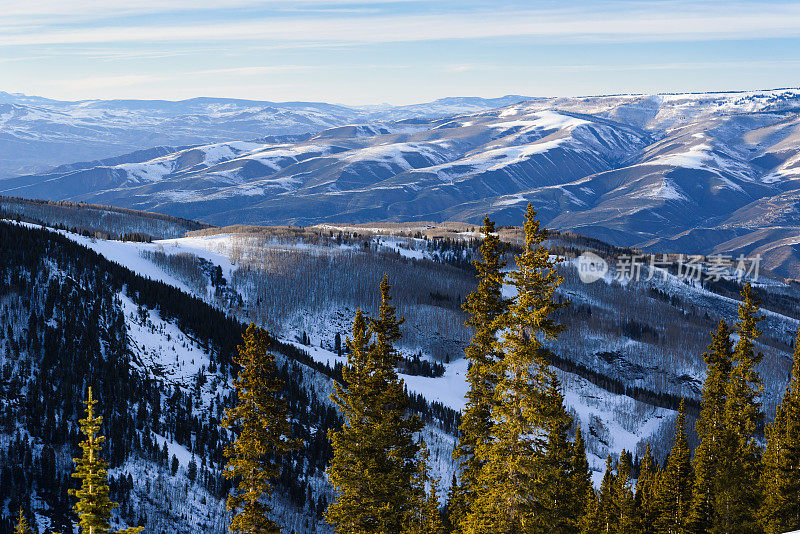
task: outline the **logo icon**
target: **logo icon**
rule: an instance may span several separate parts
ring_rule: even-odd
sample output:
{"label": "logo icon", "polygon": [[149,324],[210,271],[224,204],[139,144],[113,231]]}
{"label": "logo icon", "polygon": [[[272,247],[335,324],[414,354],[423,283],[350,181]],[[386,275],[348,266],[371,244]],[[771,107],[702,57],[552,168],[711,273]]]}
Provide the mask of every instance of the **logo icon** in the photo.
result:
{"label": "logo icon", "polygon": [[608,265],[605,260],[596,254],[588,251],[580,255],[577,259],[577,264],[578,276],[583,283],[591,283],[604,278],[608,271]]}

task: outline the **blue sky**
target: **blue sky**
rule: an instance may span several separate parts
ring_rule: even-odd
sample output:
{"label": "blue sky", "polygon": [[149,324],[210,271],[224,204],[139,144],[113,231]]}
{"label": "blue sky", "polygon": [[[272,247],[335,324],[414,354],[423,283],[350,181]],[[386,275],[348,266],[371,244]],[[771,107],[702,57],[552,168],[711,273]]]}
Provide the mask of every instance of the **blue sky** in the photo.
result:
{"label": "blue sky", "polygon": [[137,0],[0,0],[0,90],[65,99],[114,98],[176,99],[211,96],[280,101],[308,100],[355,104],[406,104],[450,96],[496,96],[518,94],[536,96],[734,90],[800,86],[800,2],[590,1],[354,0]]}

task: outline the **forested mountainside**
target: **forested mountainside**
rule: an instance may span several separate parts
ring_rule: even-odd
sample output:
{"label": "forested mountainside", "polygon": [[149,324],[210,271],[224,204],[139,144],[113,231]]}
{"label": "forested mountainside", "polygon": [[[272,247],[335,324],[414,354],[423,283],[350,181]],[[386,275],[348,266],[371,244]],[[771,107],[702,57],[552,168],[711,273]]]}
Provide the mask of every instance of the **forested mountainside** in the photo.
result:
{"label": "forested mountainside", "polygon": [[4,218],[62,228],[78,233],[111,239],[125,239],[148,240],[155,238],[164,238],[181,237],[187,232],[210,227],[209,225],[191,220],[128,209],[64,201],[46,201],[0,196],[0,218]]}
{"label": "forested mountainside", "polygon": [[[211,228],[190,233],[187,237],[148,242],[111,240],[17,223],[0,223],[2,255],[0,308],[3,387],[0,487],[5,501],[3,529],[11,532],[11,511],[28,502],[40,529],[65,525],[71,501],[65,492],[78,438],[76,422],[85,388],[93,384],[103,403],[114,498],[123,504],[118,513],[122,524],[144,524],[155,533],[170,526],[178,532],[222,532],[226,525],[223,498],[229,486],[220,476],[221,448],[231,437],[219,428],[220,413],[230,403],[231,381],[236,371],[229,358],[242,335],[242,322],[253,321],[270,329],[290,404],[294,432],[307,445],[284,460],[275,503],[283,523],[300,532],[325,532],[320,514],[334,494],[321,475],[331,456],[325,432],[341,422],[329,399],[333,380],[340,376],[344,346],[357,307],[374,314],[377,303],[376,285],[385,272],[393,280],[398,311],[406,317],[399,346],[403,359],[399,367],[415,409],[423,415],[433,471],[446,491],[454,469],[451,454],[466,389],[463,350],[470,335],[460,303],[476,285],[470,261],[478,257],[479,235],[471,225],[403,225]],[[686,398],[690,443],[705,369],[702,356],[718,319],[734,320],[742,283],[732,272],[722,279],[681,280],[675,258],[642,280],[615,279],[621,270],[619,261],[637,252],[571,234],[554,232],[548,243],[551,253],[563,259],[557,270],[565,279],[555,298],[572,303],[556,315],[566,328],[550,348],[550,360],[563,384],[566,407],[585,435],[590,465],[598,484],[606,457],[630,451],[637,466],[648,441],[660,462],[669,450],[680,398]],[[763,273],[753,284],[766,315],[756,347],[765,354],[759,370],[765,381],[764,411],[770,418],[786,384],[800,293],[795,285]],[[579,281],[576,256],[589,249],[606,259],[612,269],[604,279],[588,284]],[[500,228],[500,235],[512,245],[507,258],[519,250],[520,228]]]}
{"label": "forested mountainside", "polygon": [[[331,327],[345,333],[348,327],[345,310],[360,306],[373,311],[377,304],[368,291],[385,271],[405,289],[397,301],[408,322],[407,342],[440,361],[453,353],[450,347],[462,347],[470,333],[458,304],[473,285],[470,262],[478,257],[478,234],[471,225],[371,225],[322,225],[314,228],[252,227],[215,228],[191,233],[176,242],[191,249],[217,253],[232,259],[230,287],[242,295],[244,308],[274,331],[291,338],[304,331],[329,344]],[[553,232],[548,242],[551,252],[565,259],[556,269],[565,278],[556,295],[572,304],[558,316],[566,328],[552,348],[556,356],[626,384],[677,396],[697,397],[705,368],[701,358],[708,335],[720,318],[733,319],[742,282],[730,279],[681,280],[677,271],[679,256],[671,256],[658,272],[649,270],[644,256],[640,280],[622,278],[623,261],[643,252],[620,248],[574,234]],[[755,285],[766,309],[771,310],[760,341],[767,358],[764,364],[768,387],[778,394],[790,360],[790,342],[798,320],[799,288],[763,271]],[[604,257],[612,270],[603,281],[588,284],[580,281],[575,258],[588,249]],[[500,236],[512,245],[507,257],[510,262],[519,249],[520,229],[512,227],[499,229]],[[172,272],[188,281],[190,270],[177,268]],[[280,296],[291,290],[294,298],[290,303]],[[309,276],[302,273],[319,273],[323,276]]]}
{"label": "forested mountainside", "polygon": [[[230,486],[220,475],[223,448],[232,436],[218,426],[223,409],[230,403],[230,382],[237,371],[230,358],[241,338],[244,326],[226,314],[166,284],[145,279],[56,233],[0,222],[0,367],[3,375],[0,390],[0,532],[13,532],[12,513],[21,507],[35,517],[38,531],[69,530],[72,502],[66,491],[71,486],[71,458],[77,456],[78,428],[86,388],[91,385],[101,402],[113,498],[121,503],[117,517],[120,525],[145,525],[148,532],[226,532],[227,524],[223,500]],[[318,523],[331,493],[320,476],[331,455],[326,432],[341,422],[327,399],[334,370],[314,362],[296,347],[273,341],[292,416],[292,433],[306,445],[282,461],[276,503],[282,522],[300,532],[325,531]],[[424,413],[429,409],[421,399],[415,404]]]}
{"label": "forested mountainside", "polygon": [[93,202],[156,211],[218,224],[300,224],[390,221],[467,221],[477,224],[486,212],[502,224],[520,224],[523,206],[532,201],[547,227],[586,234],[619,245],[644,247],[661,252],[762,254],[768,267],[786,277],[800,277],[800,259],[796,252],[798,221],[798,89],[736,93],[636,95],[536,99],[467,113],[337,124],[320,124],[303,136],[291,138],[241,137],[221,143],[216,137],[203,144],[81,165],[0,180],[0,193],[24,197]]}

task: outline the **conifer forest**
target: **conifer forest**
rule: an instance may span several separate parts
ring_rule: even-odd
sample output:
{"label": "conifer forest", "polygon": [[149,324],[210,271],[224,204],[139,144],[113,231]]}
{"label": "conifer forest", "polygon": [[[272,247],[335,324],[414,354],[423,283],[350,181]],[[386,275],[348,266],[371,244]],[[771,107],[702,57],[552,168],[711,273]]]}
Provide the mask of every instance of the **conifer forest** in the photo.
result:
{"label": "conifer forest", "polygon": [[[207,229],[191,230],[190,244],[127,238],[140,221],[115,220],[100,237],[73,218],[60,226],[36,218],[31,210],[0,221],[0,342],[3,378],[0,391],[0,533],[296,532],[437,534],[452,533],[781,533],[800,529],[800,344],[795,293],[755,281],[727,279],[689,287],[610,281],[579,294],[574,263],[577,254],[590,249],[610,261],[629,252],[578,236],[546,231],[529,204],[522,227],[498,227],[491,219],[446,238],[404,230],[390,235],[356,229],[251,229],[234,237]],[[595,366],[578,344],[592,332],[615,331],[631,345],[676,353],[657,367],[636,360],[609,334],[589,354],[606,362]],[[629,312],[659,302],[653,317]],[[370,273],[353,276],[352,266],[372,262]],[[680,372],[684,361],[695,362],[702,373]],[[307,310],[298,314],[291,283]],[[677,276],[668,265],[657,277]],[[286,265],[306,267],[315,266],[300,274]]]}
{"label": "conifer forest", "polygon": [[800,0],[0,0],[0,534],[800,534]]}

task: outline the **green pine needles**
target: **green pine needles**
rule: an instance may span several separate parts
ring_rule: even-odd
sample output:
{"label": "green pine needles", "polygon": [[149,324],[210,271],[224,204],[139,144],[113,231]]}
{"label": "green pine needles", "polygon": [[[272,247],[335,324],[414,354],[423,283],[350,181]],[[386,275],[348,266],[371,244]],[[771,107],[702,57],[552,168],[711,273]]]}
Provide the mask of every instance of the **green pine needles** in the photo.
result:
{"label": "green pine needles", "polygon": [[[91,386],[88,390],[88,397],[85,402],[86,408],[86,417],[80,420],[81,433],[85,436],[85,440],[80,444],[83,452],[82,457],[73,459],[76,467],[72,477],[82,480],[80,489],[70,489],[68,493],[78,499],[74,508],[79,518],[78,526],[83,534],[102,534],[110,532],[110,519],[112,510],[119,505],[110,500],[107,478],[107,464],[101,457],[101,450],[105,437],[99,434],[103,417],[95,415],[95,406],[98,402],[94,397]],[[144,527],[132,527],[121,531],[120,534],[138,534]]]}
{"label": "green pine needles", "polygon": [[21,508],[18,513],[18,519],[14,530],[14,534],[33,534],[29,525]]}
{"label": "green pine needles", "polygon": [[484,237],[480,248],[481,258],[473,262],[478,277],[478,288],[467,297],[463,307],[468,314],[466,325],[474,328],[474,335],[464,353],[470,364],[467,374],[468,390],[466,404],[459,429],[459,440],[453,454],[460,467],[460,483],[456,482],[452,490],[449,514],[455,523],[465,520],[467,511],[471,507],[475,497],[477,478],[485,462],[475,454],[478,447],[489,440],[492,428],[492,410],[495,403],[494,393],[498,381],[497,366],[502,356],[496,344],[497,333],[500,326],[498,319],[507,309],[508,301],[502,295],[502,286],[506,278],[502,270],[507,265],[503,258],[507,246],[500,241],[494,223],[486,217],[481,230]]}
{"label": "green pine needles", "polygon": [[439,525],[428,512],[430,501],[425,493],[427,475],[420,475],[420,464],[427,461],[425,454],[420,458],[421,446],[415,436],[422,428],[420,417],[409,413],[408,398],[395,369],[401,357],[393,345],[400,339],[400,326],[403,322],[392,304],[388,279],[385,275],[380,284],[381,301],[377,318],[368,319],[359,309],[356,314],[351,337],[347,341],[350,351],[343,373],[344,384],[336,384],[332,400],[339,406],[345,419],[343,428],[330,434],[334,454],[327,472],[331,482],[338,493],[337,499],[328,508],[326,518],[340,534],[395,534],[403,532],[438,532]]}
{"label": "green pine needles", "polygon": [[225,428],[233,429],[238,434],[236,440],[224,450],[228,461],[224,476],[234,481],[236,488],[227,499],[227,507],[234,513],[230,526],[230,531],[246,534],[271,534],[280,532],[279,526],[269,517],[272,512],[268,500],[272,492],[271,480],[280,474],[277,458],[293,449],[297,445],[291,438],[286,406],[282,394],[282,385],[278,379],[274,356],[269,353],[269,337],[266,331],[251,324],[247,329],[234,361],[242,367],[234,384],[237,395],[237,404],[226,411],[222,423]]}
{"label": "green pine needles", "polygon": [[[463,481],[467,504],[463,520],[458,522],[461,532],[472,534],[504,533],[567,532],[578,522],[570,501],[572,490],[572,464],[583,465],[573,460],[567,435],[572,422],[564,407],[559,385],[546,357],[545,341],[554,340],[561,329],[552,315],[566,304],[556,302],[555,292],[562,279],[556,272],[555,263],[543,243],[547,235],[540,225],[530,204],[524,217],[525,244],[522,253],[516,257],[516,269],[508,275],[509,284],[516,289],[516,296],[507,305],[499,296],[497,285],[504,279],[499,275],[498,246],[491,241],[484,248],[484,266],[478,265],[481,284],[474,299],[480,300],[483,292],[495,300],[485,311],[474,305],[466,308],[472,313],[477,335],[473,339],[473,365],[485,362],[486,370],[471,380],[470,403],[477,414],[477,406],[490,413],[487,422],[472,429],[467,426],[468,439],[477,445],[472,453],[470,444],[461,454],[470,460],[466,466],[474,471]],[[492,225],[487,220],[484,225],[485,241],[491,238]]]}
{"label": "green pine needles", "polygon": [[761,521],[766,534],[776,534],[800,528],[800,330],[794,344],[794,358],[790,381],[781,403],[777,408],[775,420],[767,429],[767,443],[763,458],[762,484],[763,502],[760,512]]}

